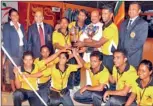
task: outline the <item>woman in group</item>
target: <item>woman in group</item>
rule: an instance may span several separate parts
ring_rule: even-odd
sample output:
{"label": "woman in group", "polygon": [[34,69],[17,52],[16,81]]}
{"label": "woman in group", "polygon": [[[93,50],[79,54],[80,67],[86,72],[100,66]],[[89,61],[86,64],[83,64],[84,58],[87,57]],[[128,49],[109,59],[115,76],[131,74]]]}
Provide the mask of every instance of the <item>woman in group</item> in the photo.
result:
{"label": "woman in group", "polygon": [[69,33],[68,29],[69,21],[67,18],[63,17],[61,20],[59,25],[59,29],[53,32],[53,38],[52,39],[54,48],[56,51],[60,49],[62,49],[66,47],[69,47],[70,45],[70,40]]}
{"label": "woman in group", "polygon": [[[21,64],[23,52],[27,49],[25,47],[26,43],[26,39],[24,35],[25,33],[24,28],[19,22],[19,15],[17,10],[13,8],[11,10],[10,8],[9,15],[9,19],[7,23],[3,26],[3,36],[4,46],[6,50],[12,58],[17,65],[20,65]],[[8,64],[9,70],[9,76],[11,84],[11,87],[14,92],[16,88],[15,87],[14,81],[15,77],[13,71],[13,65],[8,59],[9,65]]]}
{"label": "woman in group", "polygon": [[[152,106],[153,104],[153,75],[152,77],[153,71],[153,67],[152,63],[148,60],[142,60],[138,68],[138,74],[139,78],[137,79],[135,84],[134,84],[132,89],[132,93],[126,103],[126,106],[130,106],[135,104],[137,106]],[[137,104],[134,103],[134,101],[136,98],[136,102]]]}

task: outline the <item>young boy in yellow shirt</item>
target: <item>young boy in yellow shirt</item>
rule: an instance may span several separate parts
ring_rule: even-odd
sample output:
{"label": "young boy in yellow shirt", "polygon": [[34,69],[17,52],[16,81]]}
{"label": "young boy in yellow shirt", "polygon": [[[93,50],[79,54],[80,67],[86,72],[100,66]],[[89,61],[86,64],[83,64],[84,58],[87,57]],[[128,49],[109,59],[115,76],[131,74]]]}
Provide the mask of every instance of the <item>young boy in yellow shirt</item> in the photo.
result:
{"label": "young boy in yellow shirt", "polygon": [[82,64],[84,63],[84,67],[85,68],[89,71],[90,76],[92,84],[91,86],[87,85],[83,87],[78,91],[74,94],[74,100],[81,103],[88,104],[93,104],[95,106],[100,106],[102,102],[102,97],[108,87],[107,86],[109,79],[109,73],[108,69],[104,66],[102,62],[103,58],[103,57],[102,53],[98,51],[93,51],[95,52],[92,52],[90,56],[90,61],[92,62],[88,63],[85,63],[84,62],[83,58],[82,60]]}
{"label": "young boy in yellow shirt", "polygon": [[106,106],[121,106],[126,103],[127,99],[129,96],[131,92],[130,93],[133,84],[137,78],[138,76],[137,77],[137,72],[135,68],[131,65],[129,64],[127,59],[127,55],[126,51],[122,50],[116,50],[113,55],[114,57],[113,62],[114,60],[114,65],[112,73],[112,75],[110,75],[109,80],[110,83],[116,84],[116,89],[114,90],[109,90],[105,92],[104,97],[103,97],[106,102],[106,98],[110,96],[109,100],[107,101]]}

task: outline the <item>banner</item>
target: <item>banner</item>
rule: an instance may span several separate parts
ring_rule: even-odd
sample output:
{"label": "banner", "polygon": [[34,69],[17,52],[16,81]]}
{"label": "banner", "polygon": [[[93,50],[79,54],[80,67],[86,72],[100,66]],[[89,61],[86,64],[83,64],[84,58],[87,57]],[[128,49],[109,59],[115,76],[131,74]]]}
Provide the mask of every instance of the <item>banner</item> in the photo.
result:
{"label": "banner", "polygon": [[23,24],[26,31],[30,25],[34,23],[34,15],[37,10],[42,11],[44,15],[44,22],[45,22],[53,26],[57,23],[58,20],[60,20],[60,12],[53,12],[52,10],[52,6],[46,5],[44,5],[38,2],[37,3],[31,2],[18,2],[18,6],[19,6],[18,8],[20,19],[21,24]]}
{"label": "banner", "polygon": [[117,26],[119,28],[121,23],[124,19],[125,15],[125,2],[123,1],[117,1],[114,11],[114,22]]}

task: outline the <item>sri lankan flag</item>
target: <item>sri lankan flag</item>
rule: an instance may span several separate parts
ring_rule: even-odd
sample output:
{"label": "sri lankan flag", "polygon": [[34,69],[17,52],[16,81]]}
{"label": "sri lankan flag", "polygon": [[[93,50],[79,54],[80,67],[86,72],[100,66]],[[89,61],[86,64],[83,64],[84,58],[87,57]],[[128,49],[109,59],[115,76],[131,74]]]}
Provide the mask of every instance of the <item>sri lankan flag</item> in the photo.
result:
{"label": "sri lankan flag", "polygon": [[121,23],[124,19],[125,15],[125,2],[123,1],[117,1],[114,11],[114,22],[117,26],[119,28]]}

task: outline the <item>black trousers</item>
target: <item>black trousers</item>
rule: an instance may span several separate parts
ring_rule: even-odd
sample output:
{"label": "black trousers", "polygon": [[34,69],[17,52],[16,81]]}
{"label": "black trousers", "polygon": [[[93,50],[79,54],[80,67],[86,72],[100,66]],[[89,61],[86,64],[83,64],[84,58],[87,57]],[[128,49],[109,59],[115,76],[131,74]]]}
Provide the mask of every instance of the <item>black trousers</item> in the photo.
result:
{"label": "black trousers", "polygon": [[[127,96],[111,96],[109,100],[107,102],[105,106],[124,106],[129,97],[131,93],[128,93]],[[130,106],[137,106],[135,102]]]}
{"label": "black trousers", "polygon": [[49,97],[48,97],[50,89],[51,82],[49,81],[51,80],[47,81],[47,82],[42,84],[38,84],[39,90],[38,91],[43,100],[47,103],[48,103]]}
{"label": "black trousers", "polygon": [[111,73],[112,73],[113,65],[114,65],[113,60],[113,55],[104,55],[103,53],[103,63],[109,71]]}
{"label": "black trousers", "polygon": [[21,89],[17,89],[13,94],[13,96],[14,106],[22,106],[22,102],[26,100],[28,100],[30,105],[31,106],[42,106],[41,103],[41,102],[34,92],[30,90]]}
{"label": "black trousers", "polygon": [[88,90],[84,92],[82,93],[84,94],[80,94],[80,90],[79,90],[75,93],[73,99],[74,97],[74,100],[80,103],[87,104],[93,104],[95,106],[101,106],[102,100],[104,94],[107,89],[102,90],[104,91],[88,91]]}
{"label": "black trousers", "polygon": [[71,99],[69,90],[66,88],[64,89],[63,89],[61,93],[51,90],[50,91],[50,96],[49,94],[50,98],[50,99],[48,103],[48,106],[59,106],[61,104],[64,106],[74,106],[72,99]]}
{"label": "black trousers", "polygon": [[[71,72],[70,76],[69,76],[67,88],[72,89],[73,89],[74,86],[79,86],[80,82],[80,69],[77,69],[79,70],[75,72]],[[75,58],[71,58],[68,63],[71,64],[77,64],[77,60],[76,62]],[[81,57],[83,57],[83,54],[80,54]]]}

